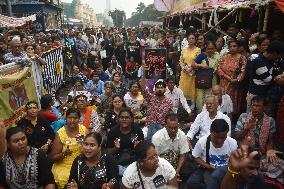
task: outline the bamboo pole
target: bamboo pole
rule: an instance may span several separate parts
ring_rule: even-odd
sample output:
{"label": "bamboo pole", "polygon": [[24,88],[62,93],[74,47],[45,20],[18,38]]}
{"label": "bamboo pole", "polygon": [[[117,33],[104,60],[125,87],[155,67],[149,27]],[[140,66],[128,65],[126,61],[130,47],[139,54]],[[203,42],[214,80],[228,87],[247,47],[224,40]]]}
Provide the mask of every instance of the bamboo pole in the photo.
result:
{"label": "bamboo pole", "polygon": [[268,3],[265,8],[265,13],[263,25],[263,32],[266,32],[267,30],[268,25],[269,13],[270,6],[269,5],[271,4]]}
{"label": "bamboo pole", "polygon": [[218,22],[215,26],[210,28],[205,34],[205,35],[210,32],[223,22],[225,20],[234,13],[237,9],[233,9],[232,11],[228,13],[225,17]]}
{"label": "bamboo pole", "polygon": [[[227,33],[217,28],[214,28],[214,30],[224,35],[227,35]],[[201,22],[202,22],[202,19],[201,19],[196,16],[192,16],[193,18]],[[208,26],[206,27],[209,27],[209,24],[208,23],[204,23]]]}

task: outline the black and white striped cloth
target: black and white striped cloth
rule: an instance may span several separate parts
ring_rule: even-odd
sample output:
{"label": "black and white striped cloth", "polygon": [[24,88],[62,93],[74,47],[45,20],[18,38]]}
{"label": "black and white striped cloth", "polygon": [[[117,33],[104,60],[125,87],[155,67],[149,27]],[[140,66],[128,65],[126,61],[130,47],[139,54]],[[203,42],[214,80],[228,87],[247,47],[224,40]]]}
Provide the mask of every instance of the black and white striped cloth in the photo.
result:
{"label": "black and white striped cloth", "polygon": [[56,48],[44,54],[43,54],[42,58],[46,61],[47,61],[47,64],[43,66],[42,79],[43,77],[43,85],[45,92],[49,93],[48,94],[52,93],[60,87],[60,86],[63,82],[63,63],[62,48]]}
{"label": "black and white striped cloth", "polygon": [[257,95],[265,97],[268,90],[271,85],[272,81],[272,75],[273,67],[273,63],[267,60],[263,55],[259,55],[259,56],[250,62],[249,61],[248,67],[248,71],[250,80],[249,91],[252,94]]}

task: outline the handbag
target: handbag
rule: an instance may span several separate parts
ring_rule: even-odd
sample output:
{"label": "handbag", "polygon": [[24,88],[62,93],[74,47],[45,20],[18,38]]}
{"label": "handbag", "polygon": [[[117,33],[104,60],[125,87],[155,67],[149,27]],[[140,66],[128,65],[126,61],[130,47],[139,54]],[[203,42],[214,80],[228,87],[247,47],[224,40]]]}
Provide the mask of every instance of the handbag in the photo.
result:
{"label": "handbag", "polygon": [[[213,71],[212,67],[207,69],[200,69],[195,72],[196,77],[195,80],[195,87],[198,89],[208,89],[212,88]],[[205,58],[205,61],[208,66],[209,66],[209,62],[207,58]]]}

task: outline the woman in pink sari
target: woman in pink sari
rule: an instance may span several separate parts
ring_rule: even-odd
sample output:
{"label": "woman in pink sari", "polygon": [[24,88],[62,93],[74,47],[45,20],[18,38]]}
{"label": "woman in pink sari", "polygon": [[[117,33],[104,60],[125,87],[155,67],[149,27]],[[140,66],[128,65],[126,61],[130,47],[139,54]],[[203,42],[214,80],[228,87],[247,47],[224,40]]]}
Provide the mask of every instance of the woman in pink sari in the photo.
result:
{"label": "woman in pink sari", "polygon": [[240,82],[244,79],[245,75],[245,70],[247,62],[247,61],[246,57],[240,54],[238,50],[239,46],[237,41],[233,40],[228,42],[229,49],[229,53],[225,54],[222,58],[218,68],[217,73],[220,78],[220,85],[225,89],[227,94],[231,97],[233,104],[233,115],[235,115],[240,112],[240,105],[242,90],[240,86]]}

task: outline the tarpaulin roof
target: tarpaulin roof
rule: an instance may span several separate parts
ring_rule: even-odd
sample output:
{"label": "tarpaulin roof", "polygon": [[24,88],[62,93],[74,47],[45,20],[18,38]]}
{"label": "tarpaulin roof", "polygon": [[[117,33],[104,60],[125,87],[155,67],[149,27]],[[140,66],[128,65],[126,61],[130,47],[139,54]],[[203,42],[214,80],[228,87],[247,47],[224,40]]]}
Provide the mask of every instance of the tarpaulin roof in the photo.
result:
{"label": "tarpaulin roof", "polygon": [[154,0],[154,7],[159,11],[163,11],[167,12],[171,11],[172,6],[173,2],[173,0]]}
{"label": "tarpaulin roof", "polygon": [[[246,5],[254,4],[263,5],[275,0],[273,0],[154,0],[154,4],[157,10],[163,10],[163,11],[167,8],[171,7],[170,10],[170,14],[187,13],[200,10],[201,9],[214,8],[221,7],[219,8],[231,9],[237,7],[248,6]],[[276,1],[281,2],[277,4],[283,5],[282,6],[282,11],[284,8],[284,0],[276,0]]]}

